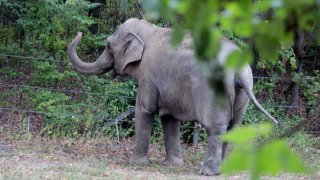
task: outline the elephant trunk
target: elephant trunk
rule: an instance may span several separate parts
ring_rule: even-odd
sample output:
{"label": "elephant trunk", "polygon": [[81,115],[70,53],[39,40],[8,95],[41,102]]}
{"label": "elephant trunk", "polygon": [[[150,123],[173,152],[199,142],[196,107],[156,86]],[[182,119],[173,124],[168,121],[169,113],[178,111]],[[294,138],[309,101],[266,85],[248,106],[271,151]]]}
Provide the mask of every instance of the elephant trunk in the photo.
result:
{"label": "elephant trunk", "polygon": [[69,46],[68,51],[68,55],[71,63],[75,69],[82,73],[87,74],[97,75],[102,74],[109,71],[113,68],[114,64],[113,60],[112,59],[108,53],[106,49],[104,50],[98,59],[94,62],[88,63],[84,62],[78,57],[76,48],[80,41],[82,37],[82,32],[78,32],[77,36],[75,37]]}

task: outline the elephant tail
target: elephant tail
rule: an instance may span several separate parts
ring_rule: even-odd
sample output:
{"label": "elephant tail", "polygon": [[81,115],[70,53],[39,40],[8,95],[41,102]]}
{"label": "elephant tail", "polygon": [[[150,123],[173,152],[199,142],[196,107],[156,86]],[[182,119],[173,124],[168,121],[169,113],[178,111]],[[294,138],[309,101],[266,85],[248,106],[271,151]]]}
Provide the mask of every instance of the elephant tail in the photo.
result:
{"label": "elephant tail", "polygon": [[249,97],[256,107],[259,109],[266,115],[276,124],[278,125],[279,123],[276,119],[269,114],[260,104],[257,100],[254,94],[253,93],[253,92],[249,87],[245,86],[244,87]]}

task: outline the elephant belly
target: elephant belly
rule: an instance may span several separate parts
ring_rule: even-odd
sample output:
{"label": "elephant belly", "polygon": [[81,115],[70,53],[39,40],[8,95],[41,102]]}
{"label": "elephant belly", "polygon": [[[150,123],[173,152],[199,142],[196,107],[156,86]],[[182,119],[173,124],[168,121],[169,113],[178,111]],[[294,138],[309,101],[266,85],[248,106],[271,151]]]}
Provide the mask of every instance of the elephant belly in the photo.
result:
{"label": "elephant belly", "polygon": [[183,121],[192,121],[197,119],[195,117],[194,114],[189,111],[183,111],[185,112],[179,111],[181,112],[177,111],[174,111],[170,110],[167,108],[160,108],[159,111],[159,116],[170,115],[171,115],[177,119]]}
{"label": "elephant belly", "polygon": [[184,81],[180,81],[181,84],[179,88],[173,88],[172,86],[166,89],[161,92],[159,101],[158,102],[159,114],[160,116],[167,115],[171,115],[175,117],[177,119],[185,121],[196,120],[195,105],[194,101],[195,103],[194,97],[192,91],[193,87],[185,87],[186,83],[182,83]]}

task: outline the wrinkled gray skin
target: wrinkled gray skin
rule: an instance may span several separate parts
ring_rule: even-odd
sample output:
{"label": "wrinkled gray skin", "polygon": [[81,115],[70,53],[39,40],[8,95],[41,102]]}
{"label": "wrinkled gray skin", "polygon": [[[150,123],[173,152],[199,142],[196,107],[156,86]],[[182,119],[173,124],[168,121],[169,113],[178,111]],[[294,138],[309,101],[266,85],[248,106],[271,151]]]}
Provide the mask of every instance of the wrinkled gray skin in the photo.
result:
{"label": "wrinkled gray skin", "polygon": [[[133,153],[130,162],[141,164],[148,163],[148,159],[147,155],[151,133],[155,115],[159,114],[163,123],[164,139],[166,151],[165,165],[172,165],[183,166],[183,160],[181,154],[179,128],[180,120],[184,121],[191,120],[199,122],[206,130],[208,134],[208,145],[206,154],[203,161],[200,165],[200,173],[206,175],[220,175],[219,166],[225,154],[227,145],[220,141],[218,137],[241,122],[242,118],[250,99],[265,113],[270,116],[259,104],[256,100],[252,92],[253,82],[251,68],[247,65],[237,74],[230,71],[224,81],[229,101],[227,106],[217,106],[213,104],[214,95],[211,89],[207,86],[207,81],[196,62],[195,56],[191,47],[192,41],[190,37],[185,38],[180,48],[172,48],[170,44],[170,37],[171,29],[161,28],[142,20],[134,19],[129,19],[119,27],[117,31],[107,39],[107,46],[99,58],[94,63],[86,63],[81,61],[77,55],[76,48],[83,34],[79,33],[71,43],[68,50],[70,60],[75,69],[86,74],[102,74],[114,68],[119,75],[127,74],[134,78],[138,83],[138,93],[136,98],[135,115],[135,144],[133,148]],[[222,65],[229,53],[239,48],[230,41],[223,39],[221,42],[221,50],[217,59]]]}

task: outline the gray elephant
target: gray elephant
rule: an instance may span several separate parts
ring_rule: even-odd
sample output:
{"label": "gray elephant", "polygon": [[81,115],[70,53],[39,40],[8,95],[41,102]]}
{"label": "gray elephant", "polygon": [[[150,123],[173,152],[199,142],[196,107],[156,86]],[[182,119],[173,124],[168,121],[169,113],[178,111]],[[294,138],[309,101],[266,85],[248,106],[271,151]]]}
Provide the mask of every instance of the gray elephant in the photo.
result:
{"label": "gray elephant", "polygon": [[[192,41],[190,37],[184,39],[181,46],[177,48],[173,48],[170,44],[170,39],[171,29],[158,27],[144,20],[131,18],[122,24],[114,34],[107,39],[107,46],[97,60],[91,63],[83,62],[77,55],[76,48],[80,41],[83,33],[79,33],[71,43],[68,50],[69,58],[74,68],[79,71],[86,74],[102,74],[109,71],[114,68],[119,75],[127,74],[134,78],[138,83],[138,90],[136,99],[135,114],[135,144],[133,148],[133,154],[129,162],[141,164],[148,163],[148,159],[147,155],[149,146],[150,137],[155,115],[159,114],[163,124],[165,151],[166,149],[166,157],[164,161],[164,165],[175,165],[179,166],[183,165],[183,159],[181,154],[179,128],[180,121],[190,120],[199,122],[206,130],[208,134],[208,142],[207,151],[203,161],[200,165],[200,173],[206,175],[216,175],[220,174],[219,166],[225,154],[227,145],[219,140],[219,135],[221,135],[241,122],[244,113],[250,100],[269,117],[276,122],[277,121],[265,111],[257,101],[252,91],[253,81],[251,69],[248,64],[238,73],[232,73],[231,71],[223,82],[228,96],[228,106],[219,106],[215,105],[213,100],[215,97],[196,61],[195,55],[192,49]],[[222,39],[220,51],[217,58],[218,62],[223,63],[229,54],[233,51],[239,48],[227,39]]]}

